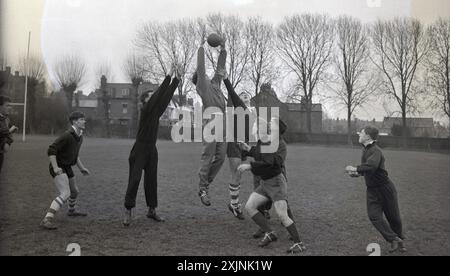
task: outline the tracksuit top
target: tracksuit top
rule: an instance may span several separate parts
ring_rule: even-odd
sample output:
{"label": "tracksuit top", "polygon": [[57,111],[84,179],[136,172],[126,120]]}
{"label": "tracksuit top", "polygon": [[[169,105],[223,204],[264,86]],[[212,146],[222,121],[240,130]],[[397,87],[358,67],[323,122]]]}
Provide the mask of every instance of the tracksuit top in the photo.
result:
{"label": "tracksuit top", "polygon": [[136,140],[137,142],[151,144],[156,144],[158,132],[160,118],[163,114],[167,108],[179,84],[179,80],[175,77],[170,84],[171,78],[170,76],[166,76],[166,77],[161,85],[142,108]]}
{"label": "tracksuit top", "polygon": [[388,176],[388,173],[385,168],[385,158],[381,150],[378,145],[374,142],[366,147],[364,149],[361,161],[361,165],[357,167],[357,171],[359,174],[364,176],[367,188],[382,186],[391,182]]}

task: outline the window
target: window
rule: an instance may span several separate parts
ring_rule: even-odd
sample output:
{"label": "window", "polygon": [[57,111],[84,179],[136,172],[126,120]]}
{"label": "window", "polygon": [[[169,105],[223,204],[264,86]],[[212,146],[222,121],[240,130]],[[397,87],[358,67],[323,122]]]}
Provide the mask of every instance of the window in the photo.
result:
{"label": "window", "polygon": [[128,114],[128,103],[122,103],[122,113],[124,114]]}
{"label": "window", "polygon": [[129,97],[130,93],[130,90],[128,89],[122,89],[122,97]]}

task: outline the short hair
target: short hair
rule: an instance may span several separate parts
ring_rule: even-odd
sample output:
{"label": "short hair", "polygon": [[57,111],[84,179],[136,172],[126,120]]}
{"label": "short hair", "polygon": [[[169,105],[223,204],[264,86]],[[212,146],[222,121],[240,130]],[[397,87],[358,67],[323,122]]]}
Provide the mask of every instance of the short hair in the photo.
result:
{"label": "short hair", "polygon": [[8,102],[11,102],[11,100],[8,96],[0,95],[0,105],[3,105]]}
{"label": "short hair", "polygon": [[150,93],[152,91],[147,91],[143,92],[140,96],[140,100],[142,104],[145,104],[145,101],[147,97]]}
{"label": "short hair", "polygon": [[73,122],[78,120],[82,118],[85,118],[85,114],[83,112],[77,111],[75,111],[70,114],[69,119],[70,123],[73,124]]}
{"label": "short hair", "polygon": [[377,140],[379,136],[379,130],[376,128],[372,126],[366,126],[364,129],[365,134],[369,135],[370,136],[372,140]]}
{"label": "short hair", "polygon": [[192,77],[192,79],[191,79],[194,85],[197,85],[198,78],[198,74],[199,73],[195,72]]}

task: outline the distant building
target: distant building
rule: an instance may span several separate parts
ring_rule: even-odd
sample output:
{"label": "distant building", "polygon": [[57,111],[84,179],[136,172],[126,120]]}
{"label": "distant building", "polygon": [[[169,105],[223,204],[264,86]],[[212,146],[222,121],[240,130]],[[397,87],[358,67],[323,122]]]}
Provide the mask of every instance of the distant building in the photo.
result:
{"label": "distant building", "polygon": [[[433,118],[406,118],[406,124],[409,130],[410,135],[413,137],[434,137],[434,122]],[[395,125],[399,126],[403,126],[403,122],[401,117],[385,117],[384,119],[382,129],[381,127],[380,132],[387,133],[393,136],[392,129]]]}
{"label": "distant building", "polygon": [[0,78],[4,83],[2,89],[0,93],[7,96],[11,98],[12,102],[19,103],[24,103],[25,83],[25,76],[20,75],[19,71],[15,71],[13,76],[11,71],[11,67],[7,66],[4,71],[0,71]]}
{"label": "distant building", "polygon": [[[264,107],[279,107],[280,118],[288,124],[288,131],[298,133],[308,133],[305,104],[301,103],[284,103],[280,101],[272,87],[268,85],[263,85],[261,88],[261,92],[251,100],[253,106]],[[322,133],[322,121],[323,113],[321,104],[313,104],[312,107],[311,119],[312,133]],[[269,109],[268,116],[271,116]]]}

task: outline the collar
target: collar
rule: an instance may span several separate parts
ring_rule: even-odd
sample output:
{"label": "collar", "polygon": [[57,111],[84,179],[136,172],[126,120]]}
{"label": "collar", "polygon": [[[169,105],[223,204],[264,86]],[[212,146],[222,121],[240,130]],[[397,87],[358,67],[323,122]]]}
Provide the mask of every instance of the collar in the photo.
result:
{"label": "collar", "polygon": [[376,143],[378,141],[374,140],[371,140],[373,141],[368,142],[364,144],[363,145],[365,149],[366,147],[366,149],[370,147]]}
{"label": "collar", "polygon": [[77,127],[76,129],[73,125],[72,128],[72,132],[73,132],[79,137],[81,137],[83,134],[83,130],[79,130],[79,134],[77,129]]}

